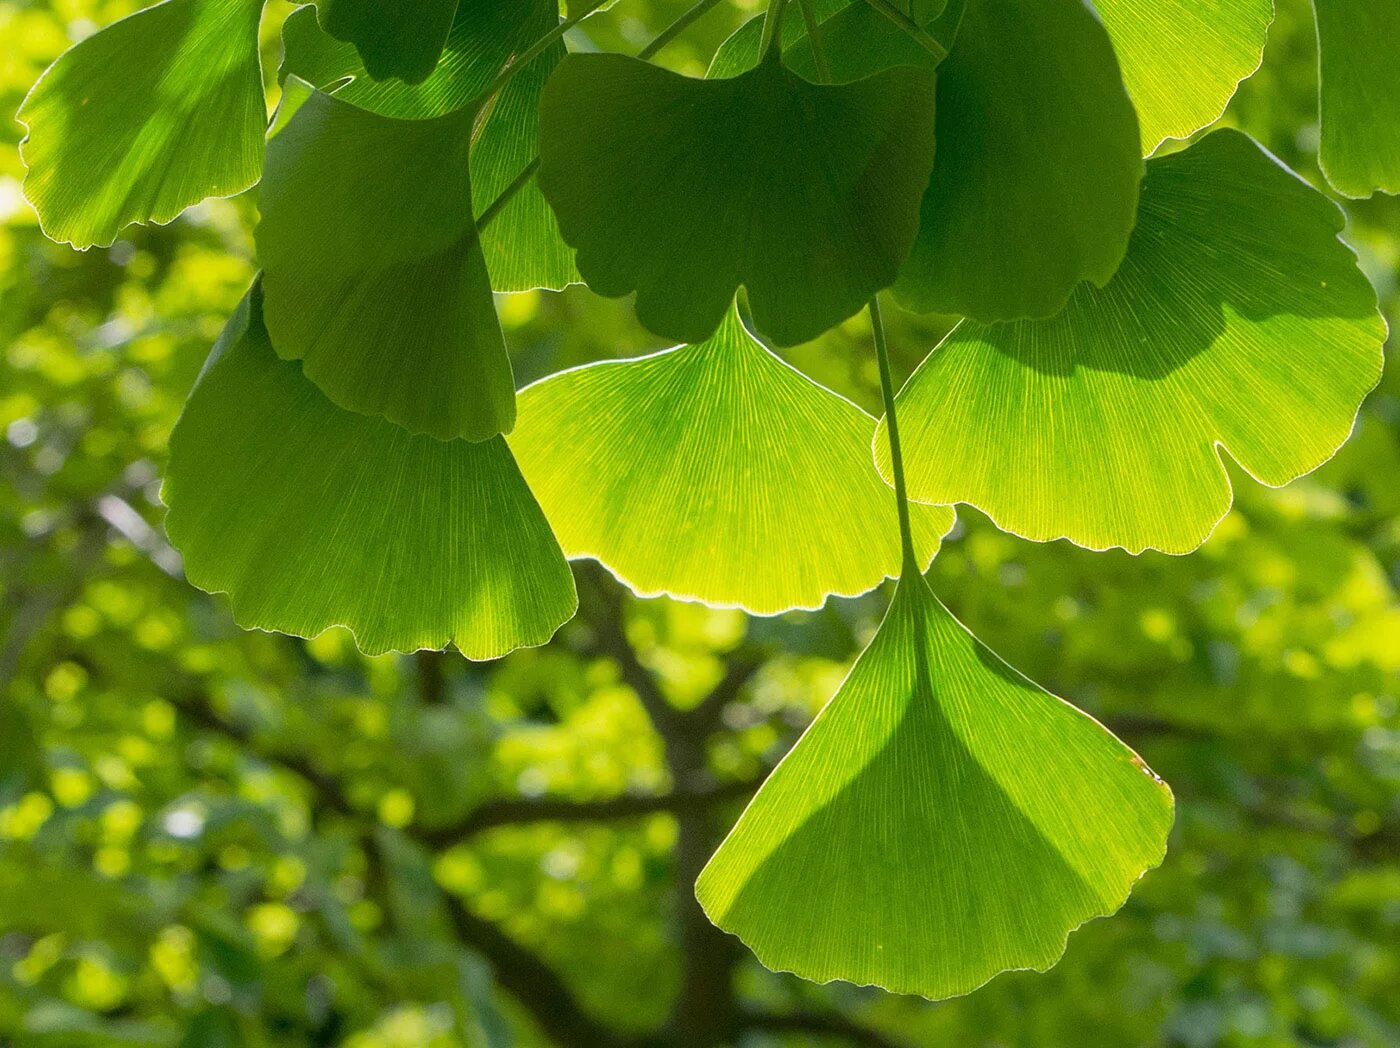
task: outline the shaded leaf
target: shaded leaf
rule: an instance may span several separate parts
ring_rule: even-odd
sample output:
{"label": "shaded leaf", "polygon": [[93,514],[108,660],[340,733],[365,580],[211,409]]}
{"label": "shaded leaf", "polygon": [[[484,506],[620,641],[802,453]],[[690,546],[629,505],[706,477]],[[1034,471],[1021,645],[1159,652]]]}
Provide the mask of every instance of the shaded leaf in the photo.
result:
{"label": "shaded leaf", "polygon": [[1390,0],[1314,0],[1320,57],[1320,163],[1330,183],[1342,194],[1355,198],[1369,197],[1378,190],[1390,194],[1400,193],[1400,73],[1396,67],[1396,44],[1400,37],[1400,4]]}
{"label": "shaded leaf", "polygon": [[917,574],[901,580],[880,630],[829,703],[763,786],[696,882],[697,896],[714,923],[740,937],[766,966],[818,981],[842,980],[937,998],[964,994],[1007,969],[1047,969],[1061,957],[1068,933],[1089,919],[1117,911],[1141,874],[1162,860],[1172,817],[1171,793],[1129,749],[1095,721],[1010,669],[952,617]]}
{"label": "shaded leaf", "polygon": [[[664,594],[766,614],[820,606],[830,594],[853,595],[870,589],[900,569],[900,552],[893,498],[873,467],[869,450],[876,421],[854,405],[796,372],[754,340],[732,308],[716,334],[704,344],[680,347],[639,359],[592,364],[549,377],[522,391],[520,423],[510,442],[569,557],[595,557],[642,595]],[[915,524],[925,566],[954,521],[948,507],[915,506]]]}
{"label": "shaded leaf", "polygon": [[266,115],[258,52],[258,26],[262,0],[167,0],[122,19],[70,48],[53,63],[31,90],[17,116],[29,129],[21,149],[28,172],[23,188],[48,236],[79,248],[110,245],[124,226],[141,222],[166,223],[203,198],[238,194],[256,182],[261,172]]}
{"label": "shaded leaf", "polygon": [[[557,5],[546,0],[502,0],[488,5],[464,4],[459,10],[439,65],[427,79],[416,85],[370,79],[353,46],[335,41],[320,29],[311,7],[293,12],[283,25],[284,58],[280,76],[294,76],[330,92],[337,98],[385,116],[420,119],[441,116],[467,106],[490,85],[497,74],[513,58],[558,23]],[[478,216],[538,154],[538,104],[549,74],[566,52],[562,42],[542,53],[498,92],[475,127],[470,163],[474,209]],[[481,234],[481,244],[495,290],[518,291],[541,287],[558,289],[581,279],[573,265],[573,253],[560,236],[556,220],[538,188],[533,183],[518,193]]]}
{"label": "shaded leaf", "polygon": [[421,82],[431,74],[441,55],[458,6],[458,0],[395,0],[391,4],[380,0],[316,0],[320,22],[330,35],[355,46],[371,76],[380,80],[395,77],[411,83]]}
{"label": "shaded leaf", "polygon": [[613,297],[635,292],[638,319],[656,333],[687,342],[703,342],[718,328],[738,286],[747,286],[756,327],[779,344],[790,345],[812,338],[859,310],[873,293],[891,282],[917,231],[917,199],[926,185],[933,158],[934,75],[927,69],[899,68],[844,86],[815,86],[782,67],[775,50],[757,69],[728,80],[694,80],[629,58],[604,54],[568,55],[546,86],[541,111],[541,187],[555,210],[565,239],[578,249],[577,267],[594,290]]}
{"label": "shaded leaf", "polygon": [[514,426],[514,383],[472,214],[468,154],[473,111],[464,110],[431,120],[403,120],[381,116],[319,92],[312,93],[270,142],[256,240],[264,275],[266,324],[279,356],[304,361],[305,372],[339,407],[381,416],[418,433],[483,441]]}
{"label": "shaded leaf", "polygon": [[[918,238],[893,290],[900,303],[916,311],[967,315],[988,320],[1052,315],[1060,309],[1079,282],[1107,283],[1119,265],[1134,223],[1142,166],[1137,123],[1106,32],[1082,0],[967,0],[955,44],[938,71],[938,152],[922,208]],[[944,33],[935,22],[932,35],[952,39],[952,25]]]}
{"label": "shaded leaf", "polygon": [[169,468],[163,491],[170,539],[183,553],[189,581],[206,590],[229,593],[236,618],[243,626],[313,636],[334,624],[349,626],[366,652],[444,647],[450,640],[470,659],[488,659],[547,641],[576,608],[571,572],[502,437],[480,443],[415,436],[388,422],[339,410],[302,376],[300,366],[276,358],[262,324],[260,294],[256,287],[231,320],[171,435]]}
{"label": "shaded leaf", "polygon": [[1362,398],[1378,381],[1385,330],[1373,292],[1338,235],[1344,223],[1340,210],[1236,131],[1216,131],[1185,151],[1149,162],[1138,226],[1122,268],[1106,289],[1081,288],[1061,314],[1047,321],[983,325],[965,321],[927,358],[898,396],[911,496],[936,503],[971,502],[1014,533],[1039,541],[1063,536],[1092,548],[1187,552],[1200,544],[1231,505],[1231,492],[1219,446],[1262,482],[1278,486],[1320,465],[1346,440]]}
{"label": "shaded leaf", "polygon": [[1239,84],[1259,68],[1273,14],[1273,0],[1094,0],[1094,5],[1112,39],[1141,127],[1142,154],[1151,154],[1164,139],[1185,138],[1214,122],[1224,111]]}

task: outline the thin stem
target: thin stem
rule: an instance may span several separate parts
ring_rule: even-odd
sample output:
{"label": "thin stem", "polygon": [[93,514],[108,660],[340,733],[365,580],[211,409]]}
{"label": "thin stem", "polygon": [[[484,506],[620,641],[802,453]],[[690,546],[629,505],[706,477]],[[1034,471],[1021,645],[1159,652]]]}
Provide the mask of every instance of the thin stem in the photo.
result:
{"label": "thin stem", "polygon": [[476,222],[478,234],[485,229],[490,222],[500,214],[515,196],[521,190],[532,180],[540,164],[540,160],[537,155],[516,177],[481,213]]}
{"label": "thin stem", "polygon": [[908,15],[889,0],[866,0],[875,10],[884,16],[913,39],[939,61],[947,57],[949,50]]}
{"label": "thin stem", "polygon": [[478,106],[500,89],[517,73],[525,68],[536,58],[561,38],[570,30],[601,7],[608,0],[591,0],[584,9],[577,14],[560,22],[532,44],[501,70],[493,81],[474,100],[473,104]]}
{"label": "thin stem", "polygon": [[829,83],[831,79],[831,70],[822,44],[820,27],[815,16],[812,0],[800,0],[799,5],[806,29],[810,47],[819,78],[822,83]]}
{"label": "thin stem", "polygon": [[759,50],[760,58],[766,58],[769,54],[771,49],[779,45],[781,34],[781,23],[786,6],[787,0],[770,0],[764,19]]}
{"label": "thin stem", "polygon": [[649,60],[659,52],[688,27],[720,2],[720,0],[700,0],[679,16],[638,53],[637,58],[644,61]]}
{"label": "thin stem", "polygon": [[877,299],[873,297],[868,304],[879,369],[882,397],[889,441],[903,555],[903,570],[905,575],[920,573],[913,543],[905,476],[885,329]]}

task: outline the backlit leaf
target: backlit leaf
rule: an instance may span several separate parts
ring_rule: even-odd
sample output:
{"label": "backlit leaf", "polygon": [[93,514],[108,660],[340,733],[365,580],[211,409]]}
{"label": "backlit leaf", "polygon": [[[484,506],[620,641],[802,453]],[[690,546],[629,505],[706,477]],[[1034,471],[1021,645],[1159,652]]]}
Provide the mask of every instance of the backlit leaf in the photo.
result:
{"label": "backlit leaf", "polygon": [[541,110],[541,187],[555,210],[565,239],[578,249],[577,267],[594,290],[613,297],[634,292],[640,321],[658,334],[688,342],[703,342],[718,328],[738,286],[747,287],[757,329],[783,346],[809,340],[859,310],[875,291],[891,283],[917,232],[917,200],[926,186],[933,159],[934,75],[927,69],[901,67],[840,87],[812,85],[781,66],[775,49],[758,68],[728,80],[695,80],[616,54],[573,54],[563,59],[546,88]]}
{"label": "backlit leaf", "polygon": [[1184,138],[1215,121],[1223,112],[1239,84],[1259,67],[1273,13],[1273,0],[1094,0],[1094,5],[1112,39],[1140,123],[1142,152],[1150,155],[1165,138]]}
{"label": "backlit leaf", "polygon": [[916,574],[900,581],[884,623],[839,690],[761,789],[698,879],[696,893],[712,921],[741,938],[766,966],[818,981],[843,980],[936,998],[963,995],[1008,968],[1048,969],[1063,954],[1067,935],[1086,920],[1117,911],[1142,873],[1162,860],[1173,811],[1170,792],[1129,749],[1095,721],[1010,669],[957,622]]}
{"label": "backlit leaf", "polygon": [[17,116],[30,130],[21,148],[28,171],[23,188],[49,237],[81,248],[110,245],[125,225],[142,222],[166,223],[203,198],[238,194],[257,181],[261,169],[266,116],[258,52],[258,27],[262,0],[166,0],[117,22],[70,48],[45,72],[25,100]]}
{"label": "backlit leaf", "polygon": [[411,83],[421,82],[431,74],[441,55],[458,6],[457,0],[317,0],[318,15],[325,30],[336,39],[354,44],[371,76],[380,80],[395,77]]}
{"label": "backlit leaf", "polygon": [[[1106,32],[1082,0],[966,0],[954,46],[938,69],[938,151],[915,245],[893,290],[900,303],[917,311],[968,315],[986,320],[1052,315],[1061,308],[1079,282],[1107,283],[1122,259],[1135,218],[1142,167],[1137,123]],[[930,29],[935,37],[953,37],[937,23]]]}
{"label": "backlit leaf", "polygon": [[354,411],[383,416],[417,433],[484,441],[514,425],[514,384],[472,215],[468,157],[473,111],[465,110],[429,120],[404,120],[381,116],[318,92],[311,94],[269,144],[257,238],[258,255],[265,270],[266,323],[279,356],[304,361],[305,372],[336,404]]}
{"label": "backlit leaf", "polygon": [[1379,378],[1386,329],[1374,296],[1348,247],[1337,239],[1344,219],[1338,208],[1236,131],[1217,131],[1185,151],[1149,162],[1138,225],[1124,265],[1106,289],[1083,287],[1060,315],[1045,321],[983,325],[966,321],[921,365],[898,397],[911,496],[933,502],[971,502],[1012,532],[1037,540],[1064,537],[1093,548],[1187,552],[1200,544],[1231,505],[1231,490],[1219,452],[1221,446],[1259,481],[1278,486],[1320,465],[1346,440],[1362,399]]}
{"label": "backlit leaf", "polygon": [[1320,163],[1328,179],[1337,190],[1350,197],[1365,198],[1376,192],[1400,193],[1400,72],[1396,64],[1396,45],[1400,38],[1400,4],[1392,0],[1314,0],[1320,55]]}
{"label": "backlit leaf", "polygon": [[[284,23],[282,77],[294,76],[330,92],[340,99],[385,116],[420,119],[441,116],[465,107],[481,94],[510,60],[558,23],[557,5],[547,0],[500,0],[488,5],[468,4],[460,7],[439,65],[427,79],[416,85],[370,78],[353,46],[333,40],[319,28],[312,8],[295,10]],[[500,89],[474,130],[470,165],[475,212],[479,215],[538,154],[538,103],[549,75],[566,51],[562,42],[544,51]],[[573,252],[560,237],[556,219],[534,183],[522,189],[481,234],[481,244],[496,291],[520,291],[540,287],[558,289],[581,279],[573,265]]]}
{"label": "backlit leaf", "polygon": [[[680,347],[639,359],[592,364],[552,376],[521,391],[520,424],[510,438],[513,450],[570,557],[596,557],[641,595],[663,594],[767,614],[822,605],[827,596],[863,593],[900,569],[900,554],[893,497],[872,466],[869,449],[876,421],[853,404],[797,373],[750,336],[732,308],[716,334],[704,344]],[[925,566],[954,520],[948,507],[914,506],[915,526]]]}
{"label": "backlit leaf", "polygon": [[163,497],[169,507],[166,531],[182,553],[190,582],[212,592],[227,592],[241,625],[310,637],[337,623],[350,627],[366,652],[442,647],[452,641],[470,659],[487,659],[548,640],[577,607],[572,578],[562,553],[501,436],[481,443],[416,436],[386,421],[341,410],[305,379],[298,364],[277,359],[262,325],[260,295],[256,287],[230,322],[172,433]]}

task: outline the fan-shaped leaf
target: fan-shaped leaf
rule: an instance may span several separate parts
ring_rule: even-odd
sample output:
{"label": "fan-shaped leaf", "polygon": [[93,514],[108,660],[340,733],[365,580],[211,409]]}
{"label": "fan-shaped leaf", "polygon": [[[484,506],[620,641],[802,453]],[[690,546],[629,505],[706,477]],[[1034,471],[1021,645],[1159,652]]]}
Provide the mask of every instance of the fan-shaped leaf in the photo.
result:
{"label": "fan-shaped leaf", "polygon": [[387,3],[382,0],[316,0],[321,24],[330,35],[355,46],[371,76],[380,80],[395,77],[411,83],[421,82],[432,73],[441,55],[458,6],[458,0],[395,0]]}
{"label": "fan-shaped leaf", "polygon": [[689,342],[703,342],[717,329],[739,285],[747,286],[755,323],[763,333],[784,346],[810,339],[859,310],[873,293],[892,281],[916,234],[918,199],[926,185],[933,158],[934,76],[928,69],[898,68],[842,86],[815,86],[783,68],[775,48],[757,69],[729,80],[697,80],[613,54],[575,54],[564,58],[545,89],[541,111],[541,187],[555,210],[565,239],[578,249],[577,266],[594,291],[616,297],[635,291],[638,318],[655,333]]}
{"label": "fan-shaped leaf", "polygon": [[1329,181],[1339,192],[1354,198],[1368,197],[1375,192],[1400,193],[1400,72],[1396,66],[1396,45],[1400,37],[1400,4],[1392,0],[1314,0],[1320,55],[1320,163]]}
{"label": "fan-shaped leaf", "polygon": [[1037,541],[1063,536],[1085,546],[1187,552],[1201,543],[1230,506],[1231,495],[1218,444],[1262,482],[1278,486],[1320,465],[1346,440],[1362,398],[1379,378],[1385,325],[1351,251],[1337,239],[1344,219],[1336,207],[1236,131],[1216,131],[1185,151],[1149,162],[1138,225],[1124,265],[1106,289],[1082,288],[1061,314],[1047,321],[987,325],[965,322],[920,366],[899,397],[910,494],[932,502],[969,502],[989,512],[1002,527]]}
{"label": "fan-shaped leaf", "polygon": [[258,26],[262,0],[166,0],[117,22],[70,48],[41,76],[17,114],[30,131],[21,148],[28,171],[23,188],[49,237],[81,248],[110,245],[124,226],[139,222],[171,222],[182,210],[207,197],[236,195],[257,181],[261,169],[266,116],[258,53]]}
{"label": "fan-shaped leaf", "polygon": [[192,394],[171,437],[169,468],[164,490],[170,539],[182,551],[189,580],[203,589],[228,593],[241,624],[311,637],[333,624],[347,625],[366,652],[444,647],[450,640],[472,659],[496,658],[519,646],[542,644],[574,613],[576,602],[570,569],[502,438],[480,443],[415,436],[384,420],[342,411],[305,379],[298,364],[277,359],[262,325],[260,295],[256,288],[235,314]]}
{"label": "fan-shaped leaf", "polygon": [[938,152],[923,208],[918,238],[894,288],[896,299],[913,310],[968,315],[987,320],[1051,315],[1060,309],[1081,280],[1106,284],[1121,262],[1134,222],[1142,166],[1137,125],[1107,33],[1082,0],[966,0],[955,44],[938,71]]}
{"label": "fan-shaped leaf", "polygon": [[402,120],[382,116],[315,91],[269,143],[256,246],[265,271],[266,323],[279,356],[304,360],[305,373],[340,407],[383,416],[417,433],[482,441],[514,426],[514,384],[473,219],[468,159],[473,111],[464,110],[431,120]]}
{"label": "fan-shaped leaf", "polygon": [[1223,112],[1239,83],[1259,68],[1273,14],[1273,0],[1093,0],[1113,43],[1141,126],[1141,144],[1144,155],[1151,154],[1164,139],[1186,137],[1215,121]]}
{"label": "fan-shaped leaf", "polygon": [[[460,7],[439,65],[423,83],[409,86],[399,81],[370,79],[353,46],[332,39],[318,27],[313,9],[306,7],[292,13],[284,23],[282,77],[295,76],[343,100],[385,116],[420,119],[445,115],[467,106],[483,92],[507,63],[558,23],[558,5],[548,0],[499,0],[488,5],[470,4]],[[474,129],[470,165],[474,205],[478,216],[538,155],[538,103],[548,76],[566,51],[561,42],[543,52],[515,75],[496,95]],[[522,189],[481,234],[482,249],[496,291],[520,291],[540,287],[558,289],[580,280],[573,263],[573,253],[560,236],[556,220],[535,184]]]}
{"label": "fan-shaped leaf", "polygon": [[1171,793],[1130,750],[1093,720],[1010,669],[956,621],[916,573],[901,580],[883,625],[834,697],[760,790],[697,881],[697,895],[712,920],[744,941],[765,965],[819,981],[840,979],[939,999],[968,992],[1003,970],[1050,967],[1064,951],[1067,934],[1087,920],[1116,911],[1143,872],[1161,861],[1172,819]]}
{"label": "fan-shaped leaf", "polygon": [[[853,595],[870,589],[899,569],[900,553],[893,499],[871,464],[869,449],[876,421],[854,405],[793,370],[753,339],[732,309],[714,336],[703,344],[672,349],[648,357],[589,365],[549,377],[522,392],[520,423],[510,443],[569,557],[596,557],[642,595],[664,594],[767,614],[820,606],[829,594]],[[914,506],[917,539],[926,565],[954,520],[948,507]]]}

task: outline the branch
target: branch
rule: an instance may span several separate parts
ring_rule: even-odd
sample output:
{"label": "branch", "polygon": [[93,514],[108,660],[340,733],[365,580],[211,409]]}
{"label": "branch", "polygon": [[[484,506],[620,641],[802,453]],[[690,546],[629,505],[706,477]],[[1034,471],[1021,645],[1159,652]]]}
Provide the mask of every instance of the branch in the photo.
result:
{"label": "branch", "polygon": [[648,795],[625,795],[598,800],[580,801],[557,797],[527,798],[507,798],[485,802],[474,809],[462,820],[445,827],[413,829],[412,837],[431,848],[442,849],[472,835],[497,827],[542,822],[572,822],[617,820],[664,812],[674,814],[702,810],[727,800],[742,798],[756,790],[762,783],[762,778],[753,780],[737,780],[703,788]]}
{"label": "branch", "polygon": [[722,677],[700,703],[685,714],[686,719],[697,732],[710,733],[716,726],[725,706],[734,701],[765,662],[764,658],[754,655],[738,655],[727,660],[725,672]]}
{"label": "branch", "polygon": [[809,1012],[791,1012],[778,1014],[758,1013],[746,1013],[740,1018],[741,1027],[780,1033],[801,1033],[844,1040],[868,1048],[906,1048],[905,1044],[875,1029],[860,1024],[837,1014]]}
{"label": "branch", "polygon": [[576,574],[588,592],[589,602],[597,612],[588,615],[598,653],[613,659],[618,664],[623,681],[634,691],[656,729],[665,738],[679,727],[682,712],[670,702],[652,672],[643,665],[625,633],[623,603],[617,587],[601,566],[580,563]]}

